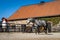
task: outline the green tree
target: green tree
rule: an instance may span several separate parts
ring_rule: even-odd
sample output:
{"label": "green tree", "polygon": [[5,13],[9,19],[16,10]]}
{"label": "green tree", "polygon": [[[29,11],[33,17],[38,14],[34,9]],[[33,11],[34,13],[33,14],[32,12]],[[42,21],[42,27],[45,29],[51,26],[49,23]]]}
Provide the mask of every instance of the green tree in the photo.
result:
{"label": "green tree", "polygon": [[48,18],[37,18],[39,19],[49,21],[53,22],[53,25],[58,24],[60,20],[60,17],[50,17]]}

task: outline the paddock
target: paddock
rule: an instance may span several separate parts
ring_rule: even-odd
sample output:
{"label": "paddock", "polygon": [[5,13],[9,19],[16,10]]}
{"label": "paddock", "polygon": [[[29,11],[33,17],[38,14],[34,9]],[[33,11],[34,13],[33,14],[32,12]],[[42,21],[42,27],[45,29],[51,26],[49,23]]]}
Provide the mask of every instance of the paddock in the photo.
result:
{"label": "paddock", "polygon": [[0,40],[60,40],[60,33],[48,33],[47,35],[43,33],[38,34],[32,33],[27,33],[15,32],[9,32],[11,33],[2,32],[4,33],[0,33]]}

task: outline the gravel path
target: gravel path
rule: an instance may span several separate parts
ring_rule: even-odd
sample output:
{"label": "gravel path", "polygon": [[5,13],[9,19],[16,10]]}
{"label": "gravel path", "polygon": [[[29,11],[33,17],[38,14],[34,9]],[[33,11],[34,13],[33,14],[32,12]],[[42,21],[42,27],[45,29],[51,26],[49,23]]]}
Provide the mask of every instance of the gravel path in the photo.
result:
{"label": "gravel path", "polygon": [[42,33],[38,34],[32,33],[24,33],[16,32],[13,32],[9,33],[0,33],[0,40],[60,40],[60,33],[50,33],[46,34]]}

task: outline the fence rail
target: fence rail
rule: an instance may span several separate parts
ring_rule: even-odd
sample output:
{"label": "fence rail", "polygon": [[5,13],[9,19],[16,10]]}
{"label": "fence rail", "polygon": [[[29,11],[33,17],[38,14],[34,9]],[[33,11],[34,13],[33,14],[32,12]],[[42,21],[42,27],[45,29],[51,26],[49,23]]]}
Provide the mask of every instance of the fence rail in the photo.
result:
{"label": "fence rail", "polygon": [[[1,23],[0,26],[0,32],[27,32],[29,30],[31,30],[32,24],[26,25],[28,24],[19,24],[9,23],[5,26],[7,27],[3,27]],[[30,32],[31,32],[32,31],[30,31]]]}

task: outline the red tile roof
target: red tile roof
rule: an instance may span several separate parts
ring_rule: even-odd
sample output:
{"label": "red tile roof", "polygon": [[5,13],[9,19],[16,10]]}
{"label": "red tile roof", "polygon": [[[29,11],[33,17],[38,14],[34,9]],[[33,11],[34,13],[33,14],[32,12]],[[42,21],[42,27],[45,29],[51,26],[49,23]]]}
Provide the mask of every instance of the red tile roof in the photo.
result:
{"label": "red tile roof", "polygon": [[52,2],[48,2],[41,5],[42,4],[36,4],[28,6],[24,6],[22,7],[18,10],[12,15],[7,19],[9,20],[22,19],[32,17],[40,17],[49,16],[60,15],[60,1],[56,1]]}

